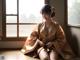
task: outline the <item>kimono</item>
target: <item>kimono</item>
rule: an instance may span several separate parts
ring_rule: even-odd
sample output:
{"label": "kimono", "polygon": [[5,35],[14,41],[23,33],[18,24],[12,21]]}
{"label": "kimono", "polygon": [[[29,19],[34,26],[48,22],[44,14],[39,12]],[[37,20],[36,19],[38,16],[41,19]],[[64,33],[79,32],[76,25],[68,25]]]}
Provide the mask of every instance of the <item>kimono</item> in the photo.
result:
{"label": "kimono", "polygon": [[[23,47],[21,51],[25,54],[27,54],[33,51],[37,51],[39,48],[43,46],[44,43],[45,46],[46,45],[47,45],[48,42],[51,42],[53,44],[52,47],[49,48],[51,48],[57,52],[63,59],[69,59],[74,57],[75,56],[68,43],[67,42],[64,32],[61,26],[57,23],[53,21],[52,21],[50,25],[48,25],[44,22],[40,23],[36,29],[31,33],[30,37],[27,38],[26,42]],[[41,43],[39,42],[43,42],[43,43],[42,45],[40,45]],[[47,46],[46,47],[47,49]]]}

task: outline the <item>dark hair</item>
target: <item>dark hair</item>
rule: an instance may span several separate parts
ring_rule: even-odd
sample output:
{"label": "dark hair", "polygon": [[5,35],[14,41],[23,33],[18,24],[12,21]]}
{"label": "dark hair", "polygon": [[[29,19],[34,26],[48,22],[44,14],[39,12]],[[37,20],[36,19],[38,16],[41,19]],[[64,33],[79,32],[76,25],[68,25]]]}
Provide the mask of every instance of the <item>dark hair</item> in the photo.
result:
{"label": "dark hair", "polygon": [[55,12],[53,11],[54,7],[53,9],[50,5],[46,4],[45,5],[42,9],[41,12],[43,14],[47,14],[52,16],[50,17],[54,17],[55,16]]}

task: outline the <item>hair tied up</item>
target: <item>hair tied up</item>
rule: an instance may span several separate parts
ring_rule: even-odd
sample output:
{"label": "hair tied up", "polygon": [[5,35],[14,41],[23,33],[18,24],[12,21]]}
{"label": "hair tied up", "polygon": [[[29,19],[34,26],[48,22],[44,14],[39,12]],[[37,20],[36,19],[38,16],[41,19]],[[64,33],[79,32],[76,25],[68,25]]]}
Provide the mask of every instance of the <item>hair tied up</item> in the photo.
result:
{"label": "hair tied up", "polygon": [[53,7],[51,7],[51,17],[54,17],[55,15],[55,8]]}

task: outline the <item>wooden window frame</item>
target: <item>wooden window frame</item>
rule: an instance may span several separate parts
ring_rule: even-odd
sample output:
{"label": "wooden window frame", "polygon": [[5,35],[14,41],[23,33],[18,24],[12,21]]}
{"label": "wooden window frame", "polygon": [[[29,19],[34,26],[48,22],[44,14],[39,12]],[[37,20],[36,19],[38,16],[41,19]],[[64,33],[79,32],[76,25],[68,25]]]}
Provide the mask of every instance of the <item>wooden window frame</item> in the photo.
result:
{"label": "wooden window frame", "polygon": [[[2,39],[4,41],[22,41],[26,40],[27,37],[19,37],[19,25],[36,25],[36,23],[19,23],[19,0],[17,0],[17,14],[6,14],[6,0],[2,0],[2,14],[3,12],[2,16],[3,14],[2,19],[2,36],[3,34]],[[17,24],[17,37],[6,37],[6,25],[14,25]],[[17,23],[6,23],[6,16],[17,16]],[[46,2],[43,4],[48,4],[49,2],[49,0],[43,0]]]}

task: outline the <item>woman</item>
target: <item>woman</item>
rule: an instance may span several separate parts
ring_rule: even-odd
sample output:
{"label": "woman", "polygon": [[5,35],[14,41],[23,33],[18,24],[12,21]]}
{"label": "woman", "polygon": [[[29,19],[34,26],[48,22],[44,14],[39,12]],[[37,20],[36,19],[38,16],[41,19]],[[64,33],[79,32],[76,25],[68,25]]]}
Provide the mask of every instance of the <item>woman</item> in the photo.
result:
{"label": "woman", "polygon": [[62,28],[59,24],[54,21],[55,16],[55,12],[52,10],[51,6],[50,6],[46,4],[42,9],[41,12],[44,22],[40,23],[36,29],[31,33],[30,37],[28,37],[26,42],[22,50],[21,51],[25,54],[27,54],[33,51],[35,51],[35,53],[39,56],[40,60],[59,60],[59,56],[61,58],[62,56],[62,58],[67,60],[72,58],[74,55],[67,42],[65,38],[65,36],[64,32]]}

